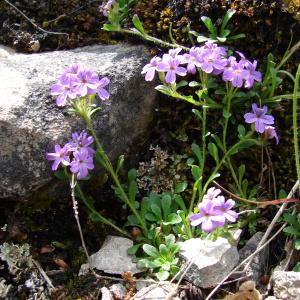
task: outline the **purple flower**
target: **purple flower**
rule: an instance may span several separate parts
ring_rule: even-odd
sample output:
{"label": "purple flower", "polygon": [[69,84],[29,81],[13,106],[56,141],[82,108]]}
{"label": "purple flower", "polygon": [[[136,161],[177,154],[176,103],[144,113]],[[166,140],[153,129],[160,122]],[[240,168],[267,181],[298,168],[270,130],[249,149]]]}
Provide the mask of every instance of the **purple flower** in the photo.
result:
{"label": "purple flower", "polygon": [[92,156],[96,153],[94,149],[90,147],[89,146],[94,142],[94,138],[91,136],[87,136],[87,132],[83,131],[79,134],[76,132],[75,131],[72,135],[72,141],[66,144],[69,150],[74,152],[80,149],[85,148],[88,152],[90,156]]}
{"label": "purple flower", "polygon": [[85,178],[88,174],[88,170],[90,170],[94,169],[93,159],[89,154],[87,149],[85,148],[81,148],[77,151],[73,152],[74,159],[70,164],[70,171],[73,173],[77,174],[77,179],[79,180]]}
{"label": "purple flower", "polygon": [[108,13],[108,10],[110,10],[113,4],[114,0],[109,0],[105,3],[104,1],[99,7],[100,11],[102,11],[103,15],[103,16],[107,17]]}
{"label": "purple flower", "polygon": [[77,84],[77,82],[76,78],[66,75],[68,74],[63,74],[59,79],[58,83],[52,85],[51,88],[51,95],[56,96],[57,96],[56,101],[57,106],[65,106],[68,98],[73,99],[77,98],[76,97],[75,84]]}
{"label": "purple flower", "polygon": [[205,201],[201,203],[200,203],[198,207],[200,212],[189,217],[192,226],[197,226],[201,224],[201,227],[203,231],[208,232],[212,232],[216,227],[220,227],[224,226],[225,223],[223,215],[219,215],[219,211],[215,209],[214,203],[211,201]]}
{"label": "purple flower", "polygon": [[182,55],[178,55],[182,50],[182,48],[177,48],[175,49],[170,49],[168,52],[169,55],[174,58],[177,57],[182,58]]}
{"label": "purple flower", "polygon": [[208,189],[206,194],[204,195],[203,200],[204,201],[211,201],[215,199],[221,192],[221,190],[219,189],[214,188],[216,187],[212,187]]}
{"label": "purple flower", "polygon": [[255,130],[260,133],[263,133],[265,130],[266,125],[270,125],[274,124],[274,117],[271,115],[266,115],[267,111],[267,106],[263,106],[263,108],[258,108],[257,104],[253,102],[252,107],[253,113],[246,113],[244,116],[245,122],[250,124],[251,123],[255,123]]}
{"label": "purple flower", "polygon": [[202,58],[200,54],[200,48],[198,47],[192,47],[189,52],[187,55],[187,53],[183,55],[184,63],[187,63],[187,72],[193,74],[197,73],[196,72],[196,67],[201,67]]}
{"label": "purple flower", "polygon": [[229,66],[224,69],[223,76],[223,80],[227,82],[228,81],[230,81],[234,87],[239,87],[239,88],[243,86],[245,79],[246,81],[249,77],[249,71],[244,68],[244,63],[241,59],[241,61],[237,63],[235,58],[229,58],[228,60],[230,64]]}
{"label": "purple flower", "polygon": [[249,61],[247,61],[245,65],[247,70],[249,71],[249,76],[246,80],[245,82],[245,86],[246,88],[250,88],[253,86],[254,82],[254,81],[261,82],[262,78],[262,74],[258,71],[256,71],[257,63],[257,62],[255,59],[253,63],[252,63]]}
{"label": "purple flower", "polygon": [[46,155],[46,159],[49,160],[53,160],[52,169],[54,171],[56,171],[61,163],[66,166],[68,166],[70,163],[70,159],[68,155],[68,151],[69,151],[68,147],[64,146],[63,148],[58,144],[57,143],[54,147],[55,151],[54,153],[47,153]]}
{"label": "purple flower", "polygon": [[99,84],[99,79],[98,75],[90,70],[80,70],[77,75],[78,81],[79,82],[75,82],[77,95],[83,97],[87,95],[95,94],[98,86]]}
{"label": "purple flower", "polygon": [[73,76],[77,77],[77,75],[80,69],[80,65],[79,64],[75,64],[66,69],[65,74],[73,75]]}
{"label": "purple flower", "polygon": [[157,66],[160,61],[161,63],[161,58],[156,56],[154,56],[150,61],[150,63],[145,65],[142,70],[141,74],[146,74],[145,76],[145,80],[147,81],[151,81],[153,80],[155,75],[155,71],[157,70]]}
{"label": "purple flower", "polygon": [[233,210],[232,209],[235,205],[235,201],[234,201],[231,199],[225,200],[224,196],[218,196],[215,200],[215,208],[219,213],[220,215],[224,217],[224,224],[226,220],[226,219],[230,222],[236,222],[237,217],[238,219],[238,214]]}
{"label": "purple flower", "polygon": [[160,72],[167,72],[166,74],[165,81],[168,83],[175,83],[176,81],[176,75],[183,76],[187,75],[187,70],[183,67],[178,66],[182,63],[182,60],[178,57],[177,56],[173,57],[172,56],[168,54],[164,54],[162,60],[162,62],[158,63],[157,70]]}
{"label": "purple flower", "polygon": [[276,142],[277,145],[279,143],[279,139],[277,133],[275,129],[275,127],[271,126],[267,126],[266,125],[265,130],[263,134],[266,139],[270,139],[275,138]]}
{"label": "purple flower", "polygon": [[201,69],[206,73],[213,73],[214,70],[221,73],[224,69],[227,63],[226,61],[227,60],[222,57],[221,57],[219,52],[213,52],[207,51],[203,56],[202,58],[203,60],[201,64]]}
{"label": "purple flower", "polygon": [[97,89],[97,93],[101,100],[105,100],[109,99],[110,96],[106,89],[103,88],[108,85],[110,81],[107,77],[103,77],[98,83]]}

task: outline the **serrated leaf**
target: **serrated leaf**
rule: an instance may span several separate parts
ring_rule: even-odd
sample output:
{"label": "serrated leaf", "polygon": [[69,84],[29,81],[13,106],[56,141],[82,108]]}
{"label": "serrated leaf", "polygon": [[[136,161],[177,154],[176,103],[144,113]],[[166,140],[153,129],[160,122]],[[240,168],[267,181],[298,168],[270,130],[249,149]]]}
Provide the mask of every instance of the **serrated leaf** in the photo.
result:
{"label": "serrated leaf", "polygon": [[145,35],[145,31],[143,26],[138,16],[135,14],[132,19],[133,24],[138,31],[144,35]]}
{"label": "serrated leaf", "polygon": [[287,234],[296,236],[300,236],[300,232],[295,228],[291,226],[289,226],[283,229],[283,231]]}
{"label": "serrated leaf", "polygon": [[144,244],[142,247],[145,253],[152,257],[158,257],[159,255],[159,253],[157,249],[153,246],[148,244]]}

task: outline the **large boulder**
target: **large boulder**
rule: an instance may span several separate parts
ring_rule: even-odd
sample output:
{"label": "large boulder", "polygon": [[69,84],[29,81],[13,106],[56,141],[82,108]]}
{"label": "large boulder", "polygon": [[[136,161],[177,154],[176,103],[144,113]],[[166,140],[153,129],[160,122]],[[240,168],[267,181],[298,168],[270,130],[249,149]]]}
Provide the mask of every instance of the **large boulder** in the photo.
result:
{"label": "large boulder", "polygon": [[103,108],[93,116],[95,129],[110,157],[114,159],[138,139],[145,136],[153,115],[156,94],[153,86],[145,81],[140,73],[143,66],[149,59],[143,46],[131,46],[124,44],[109,46],[90,46],[69,51],[57,51],[46,53],[29,55],[10,53],[3,48],[0,53],[0,80],[1,84],[0,103],[0,160],[1,164],[0,175],[0,198],[25,197],[31,192],[47,184],[52,177],[49,162],[45,161],[45,153],[52,150],[55,143],[64,143],[70,139],[72,131],[85,129],[85,123],[80,119],[69,115],[66,108],[58,108],[49,92],[50,86],[57,81],[58,76],[63,72],[65,68],[75,63],[80,63],[83,67],[91,68],[101,76],[108,76],[111,81],[108,89],[111,96],[109,100],[96,102]]}

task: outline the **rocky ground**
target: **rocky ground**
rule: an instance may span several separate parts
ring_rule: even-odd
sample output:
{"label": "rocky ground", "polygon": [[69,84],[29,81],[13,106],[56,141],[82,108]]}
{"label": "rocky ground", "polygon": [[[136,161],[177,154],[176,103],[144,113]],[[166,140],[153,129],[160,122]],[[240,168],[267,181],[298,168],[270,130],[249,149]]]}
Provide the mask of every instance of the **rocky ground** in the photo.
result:
{"label": "rocky ground", "polygon": [[[0,226],[8,225],[0,230],[0,242],[11,241],[15,243],[28,243],[31,247],[31,255],[26,248],[7,248],[8,252],[13,251],[20,270],[17,271],[10,266],[0,267],[0,277],[6,279],[6,284],[0,280],[0,298],[7,299],[5,292],[9,283],[11,299],[47,299],[51,287],[34,262],[39,261],[41,265],[57,288],[53,294],[54,299],[74,299],[81,296],[85,299],[101,299],[101,295],[107,295],[107,299],[123,299],[137,288],[129,278],[125,278],[125,283],[99,291],[99,286],[109,286],[108,282],[103,278],[100,285],[90,276],[77,277],[77,273],[85,259],[80,243],[72,212],[72,206],[67,195],[62,196],[59,201],[53,201],[47,189],[33,195],[15,188],[16,196],[9,190],[12,180],[23,180],[31,191],[32,187],[48,184],[48,182],[30,184],[34,179],[43,177],[40,172],[45,172],[48,181],[49,175],[44,163],[37,173],[25,168],[21,161],[26,158],[19,156],[25,152],[15,146],[17,140],[5,140],[5,151],[17,159],[17,165],[10,172],[6,167],[1,169],[0,193],[8,199],[0,200]],[[228,7],[237,9],[237,15],[234,20],[232,29],[234,33],[244,32],[248,38],[234,44],[250,57],[262,61],[264,56],[272,50],[277,58],[285,52],[290,40],[292,30],[295,43],[300,33],[298,7],[295,1],[273,1],[173,0],[154,1],[140,0],[133,12],[139,15],[146,29],[154,35],[161,38],[168,38],[169,22],[173,23],[172,32],[178,43],[187,44],[184,32],[187,24],[191,23],[191,27],[200,32],[205,31],[199,19],[203,15],[208,15],[218,24]],[[113,44],[123,40],[136,44],[142,43],[127,37],[107,33],[100,30],[101,26],[105,20],[98,9],[99,1],[89,1],[77,0],[67,1],[11,0],[10,2],[42,29],[62,34],[54,34],[37,29],[14,8],[5,1],[0,2],[0,43],[23,53],[36,53],[36,59],[44,60],[40,52],[71,49],[101,43]],[[138,167],[138,161],[149,161],[153,154],[150,145],[159,145],[171,154],[188,151],[194,128],[191,114],[187,112],[185,104],[177,103],[171,106],[163,99],[157,99],[159,104],[151,117],[154,121],[144,126],[144,130],[152,129],[137,143],[138,147],[133,151],[134,147],[125,146],[122,140],[118,141],[121,148],[133,153],[128,160],[128,165]],[[49,97],[41,94],[54,79],[60,65],[57,65],[46,82],[40,77],[40,88],[35,90],[34,97],[28,97],[27,108],[12,109],[14,117],[23,114],[23,124],[19,125],[1,111],[0,117],[1,132],[6,132],[7,127],[20,129],[25,123],[25,134],[19,133],[24,149],[33,144],[33,140],[52,142],[53,137],[39,134],[42,130],[36,132],[35,115],[28,112],[28,105],[34,104],[40,94],[51,108]],[[279,187],[292,187],[295,178],[290,158],[291,148],[285,146],[291,143],[291,118],[285,114],[288,106],[282,105],[280,120],[282,127],[280,132],[281,142],[277,152],[271,154],[274,160],[274,168],[278,170]],[[269,251],[262,253],[254,263],[255,280],[260,283],[269,274],[269,270],[284,258],[284,238],[282,236],[270,245]],[[99,199],[98,208],[111,218],[122,220],[125,216],[119,204],[112,211],[110,202],[115,200],[114,195],[108,191],[111,183],[105,178],[100,177],[93,183],[93,187],[104,187],[100,193],[96,188],[88,190]],[[280,271],[273,276],[274,294],[276,299],[297,299],[299,276],[293,272],[288,273]],[[108,233],[106,228],[89,220],[87,212],[83,208],[81,215],[84,225],[84,232],[89,250],[96,253]],[[31,75],[26,73],[26,59],[23,55],[24,65],[18,56],[8,59],[5,52],[0,52],[0,65],[17,70],[21,77],[29,76],[29,84],[36,85]],[[203,299],[207,292],[206,288],[216,283],[203,286],[195,284],[181,286],[178,292],[182,299]],[[149,297],[167,296],[175,286],[166,287],[151,287]],[[216,251],[220,262],[228,254],[232,260],[226,261],[231,267],[238,262],[237,249],[233,247],[230,254]],[[257,246],[259,238],[248,243],[248,248],[238,249],[240,258],[246,257]],[[261,217],[257,230],[264,230],[275,210],[270,209]],[[128,127],[125,114],[132,109],[128,106],[125,111],[114,110],[113,118],[125,121],[119,126]],[[290,71],[294,71],[300,55],[298,53],[287,67]],[[220,265],[214,262],[208,266],[215,272],[219,271]],[[197,273],[202,266],[200,261],[193,266],[192,271]],[[1,147],[2,162],[7,163],[7,155]],[[67,116],[54,114],[53,118],[58,122]],[[131,89],[139,84],[134,81],[127,83]],[[51,123],[54,128],[62,133],[60,125]],[[101,62],[91,61],[90,64],[103,67]],[[42,153],[38,154],[37,164],[42,162]],[[153,282],[149,281],[137,289],[141,289]],[[9,82],[6,71],[1,76]],[[27,154],[37,158],[35,153],[28,151]],[[21,204],[16,204],[16,200],[27,200]],[[267,253],[275,253],[275,257],[269,258]],[[75,56],[80,54],[80,52],[67,52]],[[136,104],[142,96],[135,95]],[[12,139],[17,139],[18,135],[10,134]],[[255,152],[250,159],[256,162]],[[285,166],[281,168],[281,161],[286,161]],[[108,52],[115,52],[111,45]],[[126,68],[117,70],[126,73]],[[50,60],[55,53],[49,53]],[[38,106],[32,111],[39,112]],[[115,72],[107,68],[105,72]],[[140,298],[138,293],[135,299],[148,299]],[[145,86],[139,91],[144,93]],[[141,63],[147,59],[142,57]],[[292,89],[288,85],[285,90]],[[15,176],[18,172],[23,176]],[[162,49],[154,48],[156,52]],[[295,283],[291,289],[291,282]],[[10,72],[16,74],[15,70]]]}

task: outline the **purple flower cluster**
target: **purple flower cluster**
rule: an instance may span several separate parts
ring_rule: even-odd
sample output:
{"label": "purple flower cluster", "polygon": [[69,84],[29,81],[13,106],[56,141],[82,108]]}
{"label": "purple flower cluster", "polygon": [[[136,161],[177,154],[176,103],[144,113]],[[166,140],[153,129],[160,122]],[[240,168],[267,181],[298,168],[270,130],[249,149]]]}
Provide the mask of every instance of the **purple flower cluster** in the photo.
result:
{"label": "purple flower cluster", "polygon": [[114,5],[114,0],[108,0],[107,2],[103,1],[101,5],[99,6],[99,10],[102,12],[103,16],[107,17],[108,16],[108,12],[112,7],[113,3]]}
{"label": "purple flower cluster", "polygon": [[[221,47],[214,43],[208,42],[202,47],[192,47],[189,52],[182,55],[178,53],[183,49],[179,48],[169,50],[168,54],[164,54],[162,58],[156,56],[151,59],[150,63],[145,65],[141,73],[145,75],[145,81],[152,81],[156,71],[161,72],[166,72],[165,83],[176,83],[176,75],[183,76],[189,73],[192,74],[196,74],[198,68],[199,69],[208,74],[218,75],[222,73],[222,79],[226,82],[230,82],[235,87],[239,87],[251,88],[255,81],[260,82],[262,78],[260,71],[256,71],[257,61],[249,62],[241,52],[236,52],[241,56],[239,61],[233,56],[227,57],[227,52],[225,48]],[[181,65],[187,65],[184,67]]]}
{"label": "purple flower cluster", "polygon": [[109,94],[105,88],[110,82],[106,76],[99,80],[99,76],[94,72],[88,69],[84,69],[79,66],[81,65],[75,64],[65,70],[65,71],[59,78],[58,82],[52,85],[51,90],[51,95],[57,96],[56,101],[57,106],[65,106],[68,99],[74,99],[78,97],[84,97],[89,95],[93,95],[97,93],[101,100],[105,100],[109,98]]}
{"label": "purple flower cluster", "polygon": [[249,124],[250,124],[254,123],[255,129],[258,133],[263,134],[264,138],[269,139],[275,138],[277,144],[279,143],[279,139],[274,126],[269,126],[274,124],[274,118],[272,115],[268,115],[267,112],[268,108],[265,104],[262,108],[259,108],[257,104],[253,102],[252,107],[253,112],[247,113],[244,116],[245,122]]}
{"label": "purple flower cluster", "polygon": [[70,167],[70,171],[75,174],[78,180],[84,179],[88,174],[88,170],[94,169],[93,158],[95,154],[95,150],[89,146],[94,142],[93,136],[87,136],[87,132],[83,131],[79,135],[76,131],[72,135],[72,141],[69,142],[62,147],[60,145],[56,144],[54,148],[55,152],[46,154],[46,159],[53,161],[52,168],[53,172],[57,170],[60,164]]}
{"label": "purple flower cluster", "polygon": [[209,233],[214,231],[218,227],[223,227],[227,221],[232,222],[236,222],[238,215],[232,208],[234,207],[235,203],[231,198],[226,201],[225,197],[221,195],[221,190],[213,187],[207,190],[207,194],[203,197],[203,201],[198,205],[199,213],[190,216],[190,222],[192,226],[197,226],[201,224],[201,229],[205,232]]}

